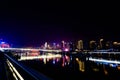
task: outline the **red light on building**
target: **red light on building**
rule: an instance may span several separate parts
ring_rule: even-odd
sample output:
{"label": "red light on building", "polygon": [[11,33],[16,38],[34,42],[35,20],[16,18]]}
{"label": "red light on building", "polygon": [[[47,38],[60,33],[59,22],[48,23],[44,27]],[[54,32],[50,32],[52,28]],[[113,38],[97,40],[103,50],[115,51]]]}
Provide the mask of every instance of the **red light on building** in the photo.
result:
{"label": "red light on building", "polygon": [[1,43],[0,46],[2,48],[9,48],[10,47],[9,44],[3,43]]}

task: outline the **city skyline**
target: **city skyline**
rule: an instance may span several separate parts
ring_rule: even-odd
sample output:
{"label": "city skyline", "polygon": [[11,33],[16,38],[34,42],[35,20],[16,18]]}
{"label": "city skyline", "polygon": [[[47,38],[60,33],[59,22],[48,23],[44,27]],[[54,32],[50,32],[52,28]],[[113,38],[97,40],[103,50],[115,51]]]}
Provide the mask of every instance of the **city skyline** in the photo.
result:
{"label": "city skyline", "polygon": [[43,43],[47,41],[48,42],[52,42],[56,41],[58,42],[63,40],[68,41],[81,40],[79,39],[87,40],[98,39],[102,38],[112,40],[120,40],[119,36],[120,32],[118,28],[119,24],[119,20],[118,22],[119,17],[117,12],[116,11],[117,8],[114,9],[114,7],[110,5],[103,4],[102,7],[99,4],[91,6],[92,4],[87,3],[81,4],[79,3],[81,2],[75,2],[75,1],[67,3],[68,2],[60,2],[56,1],[55,3],[51,1],[37,1],[39,2],[32,1],[26,2],[28,1],[19,1],[21,2],[16,1],[15,4],[11,2],[5,1],[4,0],[2,4],[1,2],[1,6],[0,11],[1,9],[0,18],[0,37],[13,44],[22,46],[27,45],[35,45]]}

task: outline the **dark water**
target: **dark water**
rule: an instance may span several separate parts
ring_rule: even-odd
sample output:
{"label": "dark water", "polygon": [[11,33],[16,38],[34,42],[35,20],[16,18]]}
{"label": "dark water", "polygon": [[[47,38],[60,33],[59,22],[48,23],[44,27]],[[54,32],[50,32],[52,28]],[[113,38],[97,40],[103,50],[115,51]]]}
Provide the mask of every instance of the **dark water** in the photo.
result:
{"label": "dark water", "polygon": [[62,57],[60,58],[56,58],[44,59],[46,58],[42,59],[30,60],[21,61],[21,62],[29,67],[34,69],[39,72],[42,73],[47,76],[54,80],[119,80],[120,76],[120,73],[119,66],[114,66],[111,64],[107,64],[99,63],[87,60],[86,61],[86,57],[82,57],[79,55],[62,55]]}

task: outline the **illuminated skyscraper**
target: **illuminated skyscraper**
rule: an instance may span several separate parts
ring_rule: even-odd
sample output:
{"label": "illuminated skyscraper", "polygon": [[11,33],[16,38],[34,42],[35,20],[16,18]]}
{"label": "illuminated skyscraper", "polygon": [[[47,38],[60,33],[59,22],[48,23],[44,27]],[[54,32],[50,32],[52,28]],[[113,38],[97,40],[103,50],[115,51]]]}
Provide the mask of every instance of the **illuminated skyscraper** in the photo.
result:
{"label": "illuminated skyscraper", "polygon": [[44,48],[46,49],[48,47],[48,43],[46,42],[45,41]]}
{"label": "illuminated skyscraper", "polygon": [[75,43],[74,42],[70,42],[69,45],[69,50],[71,51],[75,51],[76,47]]}
{"label": "illuminated skyscraper", "polygon": [[83,40],[79,40],[78,43],[77,47],[79,50],[83,49]]}
{"label": "illuminated skyscraper", "polygon": [[62,41],[61,48],[64,49],[65,47],[65,41]]}
{"label": "illuminated skyscraper", "polygon": [[107,41],[103,39],[100,39],[100,49],[106,49],[106,43]]}
{"label": "illuminated skyscraper", "polygon": [[111,41],[107,41],[105,45],[106,49],[109,49],[113,47],[112,44],[112,42]]}
{"label": "illuminated skyscraper", "polygon": [[53,43],[53,49],[56,49],[57,46],[56,43]]}
{"label": "illuminated skyscraper", "polygon": [[60,44],[57,44],[56,47],[58,49],[60,49]]}
{"label": "illuminated skyscraper", "polygon": [[67,42],[66,45],[66,47],[69,51],[70,47],[70,43]]}
{"label": "illuminated skyscraper", "polygon": [[92,40],[89,42],[89,46],[91,50],[93,50],[97,48],[97,46],[96,41]]}
{"label": "illuminated skyscraper", "polygon": [[120,43],[118,42],[113,42],[113,47],[115,51],[120,51]]}
{"label": "illuminated skyscraper", "polygon": [[100,49],[104,48],[103,47],[103,39],[100,39]]}

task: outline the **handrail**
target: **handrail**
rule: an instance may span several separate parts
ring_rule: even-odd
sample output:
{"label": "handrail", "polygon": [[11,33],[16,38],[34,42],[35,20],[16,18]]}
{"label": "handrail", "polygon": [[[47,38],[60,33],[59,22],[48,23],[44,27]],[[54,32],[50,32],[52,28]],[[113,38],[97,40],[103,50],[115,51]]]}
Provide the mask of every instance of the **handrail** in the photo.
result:
{"label": "handrail", "polygon": [[9,67],[9,68],[13,74],[14,78],[17,80],[25,80],[23,78],[16,69],[8,59],[7,58],[7,63]]}
{"label": "handrail", "polygon": [[[20,64],[16,61],[6,54],[4,54],[7,58],[8,59],[13,63],[20,67],[21,69],[27,73],[33,78],[35,79],[33,80],[52,80],[50,78],[46,77],[46,76],[39,73],[39,74],[35,73],[37,72],[32,70],[32,72],[30,69],[24,68],[26,67]],[[33,72],[34,72],[34,73],[33,74]],[[38,77],[38,75],[39,75],[39,76]]]}

